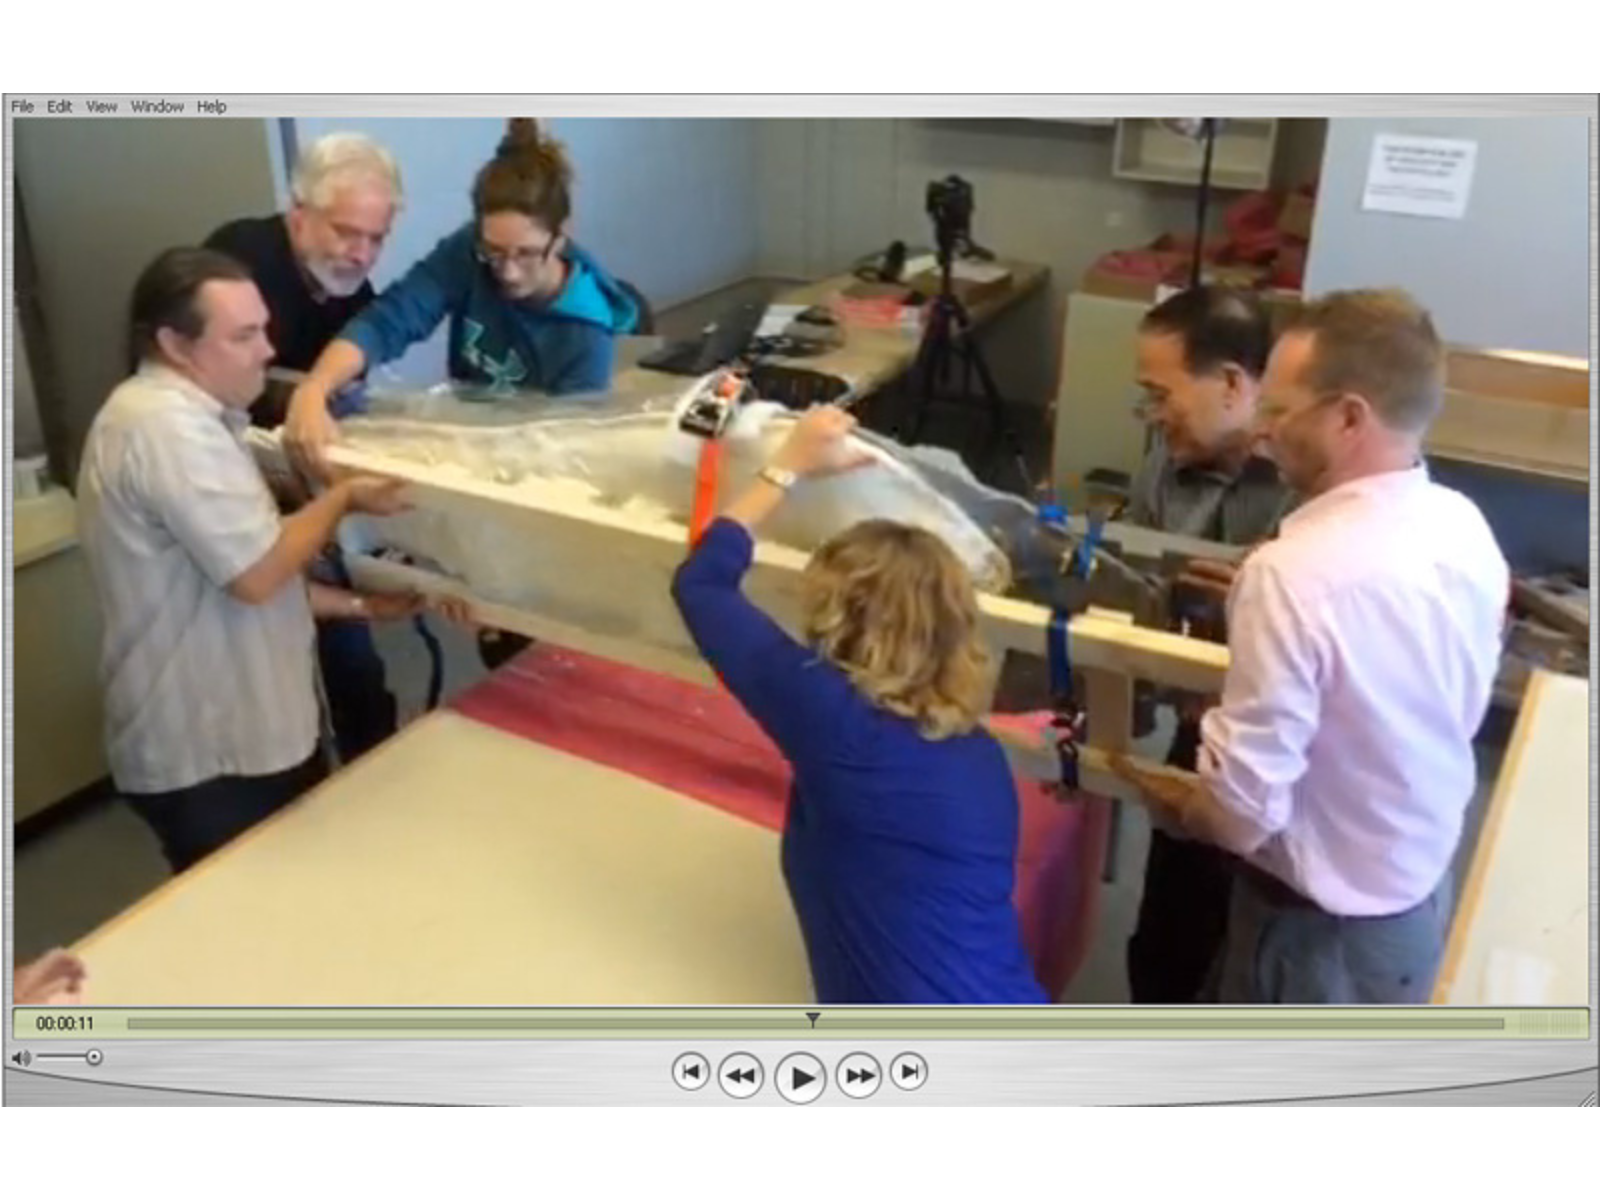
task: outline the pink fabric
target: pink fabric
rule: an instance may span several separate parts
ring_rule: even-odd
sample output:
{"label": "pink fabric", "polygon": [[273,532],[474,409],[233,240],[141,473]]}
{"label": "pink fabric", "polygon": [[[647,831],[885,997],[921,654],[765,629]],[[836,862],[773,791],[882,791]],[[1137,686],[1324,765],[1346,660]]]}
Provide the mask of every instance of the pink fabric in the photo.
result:
{"label": "pink fabric", "polygon": [[[557,647],[537,644],[452,701],[452,709],[501,730],[640,777],[767,828],[781,831],[786,815],[791,772],[781,755],[730,694],[717,689]],[[1092,925],[1107,824],[1106,804],[1092,796],[1062,804],[1049,787],[1018,777],[1021,817],[1016,897],[1025,940],[1041,984],[1057,997],[1080,965]],[[1047,716],[1007,718],[1041,732]]]}

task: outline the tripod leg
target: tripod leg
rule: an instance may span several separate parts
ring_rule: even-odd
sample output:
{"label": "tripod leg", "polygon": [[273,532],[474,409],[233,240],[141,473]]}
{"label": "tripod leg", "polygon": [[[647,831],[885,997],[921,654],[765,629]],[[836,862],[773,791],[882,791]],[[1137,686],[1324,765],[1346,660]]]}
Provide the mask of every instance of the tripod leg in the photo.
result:
{"label": "tripod leg", "polygon": [[1033,482],[1021,443],[1006,412],[1005,405],[985,359],[974,339],[969,325],[961,331],[961,349],[967,364],[978,376],[991,420],[990,437],[988,447],[992,449],[997,440],[1003,442],[1010,453],[1024,496],[1031,495]]}
{"label": "tripod leg", "polygon": [[913,397],[915,408],[908,436],[908,444],[918,444],[925,429],[928,413],[936,399],[949,369],[950,344],[948,328],[937,309],[931,315],[911,376],[916,381],[916,393]]}

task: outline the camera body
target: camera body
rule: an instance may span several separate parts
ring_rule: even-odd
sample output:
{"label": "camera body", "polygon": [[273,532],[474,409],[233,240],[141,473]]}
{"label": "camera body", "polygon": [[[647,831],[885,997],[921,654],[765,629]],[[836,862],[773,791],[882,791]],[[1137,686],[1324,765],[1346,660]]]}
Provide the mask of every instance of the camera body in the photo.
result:
{"label": "camera body", "polygon": [[975,200],[972,185],[956,174],[930,182],[926,192],[926,210],[935,225],[936,241],[941,257],[947,257],[969,244]]}

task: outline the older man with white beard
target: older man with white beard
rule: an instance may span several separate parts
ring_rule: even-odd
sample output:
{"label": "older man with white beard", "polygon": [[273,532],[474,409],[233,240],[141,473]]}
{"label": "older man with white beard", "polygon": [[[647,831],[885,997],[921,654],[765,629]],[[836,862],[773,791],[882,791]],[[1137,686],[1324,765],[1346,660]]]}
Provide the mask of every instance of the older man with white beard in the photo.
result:
{"label": "older man with white beard", "polygon": [[[391,154],[364,134],[333,132],[309,144],[299,157],[292,176],[292,204],[286,213],[235,220],[212,233],[205,244],[246,266],[269,311],[268,338],[275,349],[274,366],[304,372],[375,295],[369,279],[402,201],[400,173]],[[322,619],[317,624],[318,657],[339,756],[348,763],[394,733],[398,723],[397,701],[388,689],[384,667],[365,621]],[[285,392],[269,389],[250,406],[251,422],[271,429],[283,424]],[[350,582],[340,562],[331,558],[318,566],[316,574],[341,587]]]}
{"label": "older man with white beard", "polygon": [[[391,154],[369,138],[356,133],[332,133],[310,144],[297,161],[292,182],[292,205],[286,213],[235,220],[213,232],[204,244],[227,254],[248,267],[271,315],[268,336],[276,351],[275,366],[296,371],[307,371],[332,339],[375,297],[369,278],[389,233],[402,199],[400,174]],[[282,399],[267,395],[255,404],[250,413],[255,424],[275,428],[284,418]]]}

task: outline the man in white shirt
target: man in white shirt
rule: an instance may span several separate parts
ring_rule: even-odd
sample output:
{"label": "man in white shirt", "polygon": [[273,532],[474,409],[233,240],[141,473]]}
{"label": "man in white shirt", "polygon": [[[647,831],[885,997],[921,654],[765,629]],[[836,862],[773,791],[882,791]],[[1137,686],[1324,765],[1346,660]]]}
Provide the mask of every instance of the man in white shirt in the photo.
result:
{"label": "man in white shirt", "polygon": [[94,420],[86,441],[77,487],[80,534],[104,619],[102,666],[110,766],[119,790],[154,829],[174,870],[180,871],[285,804],[322,776],[312,616],[397,617],[417,610],[412,597],[368,597],[308,583],[303,573],[348,510],[387,514],[399,508],[398,483],[370,478],[343,479],[292,516],[282,517],[242,438],[273,351],[266,335],[268,313],[246,268],[217,251],[179,248],[158,256],[134,285],[129,344],[138,370],[114,390]]}
{"label": "man in white shirt", "polygon": [[1226,941],[1215,975],[1215,998],[1224,1003],[1420,1003],[1430,998],[1451,908],[1449,870],[1476,781],[1472,740],[1486,712],[1499,660],[1509,588],[1509,569],[1480,511],[1464,496],[1429,481],[1421,441],[1443,403],[1444,352],[1427,313],[1402,292],[1334,292],[1298,314],[1272,351],[1263,385],[1261,418],[1278,469],[1305,502],[1281,524],[1280,536],[1245,559],[1229,596],[1228,617],[1231,663],[1220,704],[1203,717],[1198,787],[1121,767],[1187,829],[1240,856]]}

